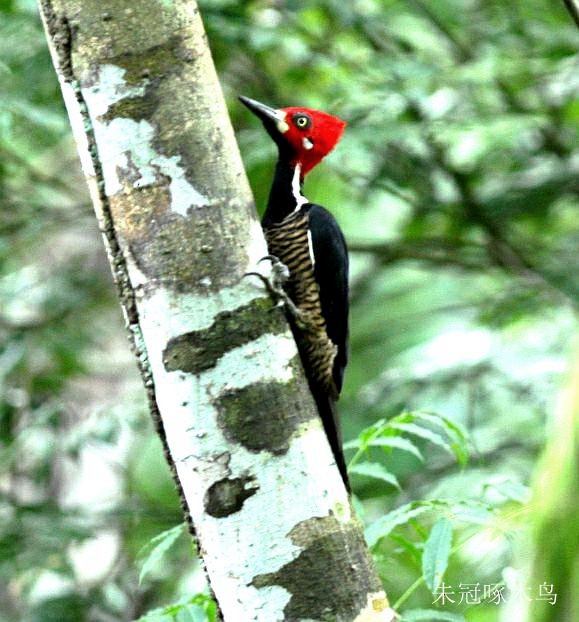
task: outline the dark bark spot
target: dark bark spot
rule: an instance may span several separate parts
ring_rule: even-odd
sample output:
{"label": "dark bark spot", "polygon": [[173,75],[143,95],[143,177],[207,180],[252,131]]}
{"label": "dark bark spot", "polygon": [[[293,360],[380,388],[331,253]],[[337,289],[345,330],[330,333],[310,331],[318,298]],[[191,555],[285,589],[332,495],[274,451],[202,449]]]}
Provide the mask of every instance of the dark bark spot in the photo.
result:
{"label": "dark bark spot", "polygon": [[[111,58],[111,63],[125,70],[123,78],[127,84],[145,87],[142,95],[126,97],[111,105],[101,119],[103,121],[110,121],[119,117],[129,118],[136,121],[147,120],[154,125],[153,118],[160,105],[158,91],[162,81],[175,72],[179,71],[180,64],[177,60],[183,42],[180,37],[175,36],[166,41],[161,45],[154,46],[138,54],[125,54]],[[160,150],[163,145],[159,144],[155,147]]]}
{"label": "dark bark spot", "polygon": [[286,589],[292,595],[284,610],[286,622],[297,622],[303,618],[330,622],[353,620],[366,604],[366,594],[383,590],[371,564],[361,532],[355,525],[343,526],[333,516],[322,518],[312,518],[297,525],[289,534],[293,543],[305,547],[298,557],[273,573],[256,576],[252,583],[256,588],[278,585]]}
{"label": "dark bark spot", "polygon": [[111,63],[121,67],[126,70],[124,77],[127,83],[137,85],[141,84],[142,78],[143,67],[147,68],[148,77],[153,78],[166,78],[167,75],[180,71],[180,64],[178,60],[181,56],[188,48],[184,46],[183,36],[175,35],[165,40],[162,43],[141,51],[137,54],[131,53],[122,54],[111,59]]}
{"label": "dark bark spot", "polygon": [[147,120],[151,118],[158,106],[158,102],[152,97],[140,97],[136,96],[124,98],[111,106],[103,117],[103,119],[110,120],[120,117],[129,118],[138,121],[143,119]]}
{"label": "dark bark spot", "polygon": [[216,482],[207,490],[204,501],[205,509],[208,514],[216,518],[222,518],[230,515],[240,510],[245,500],[255,494],[259,487],[254,478],[248,477],[242,478],[225,478]]}
{"label": "dark bark spot", "polygon": [[211,219],[219,213],[220,207],[213,206],[191,210],[186,218],[170,210],[171,195],[168,178],[161,174],[157,174],[158,185],[151,185],[141,188],[134,188],[124,176],[125,172],[132,173],[127,169],[119,171],[129,187],[129,192],[119,193],[109,198],[112,213],[117,231],[129,245],[131,254],[139,269],[153,281],[162,279],[164,286],[179,292],[197,292],[205,294],[239,283],[247,262],[246,248],[248,241],[241,233],[238,239],[225,239],[221,233],[222,227]]}
{"label": "dark bark spot", "polygon": [[151,185],[141,188],[135,188],[126,181],[130,191],[112,196],[109,200],[117,229],[130,246],[131,253],[140,270],[152,280],[162,279],[164,286],[179,292],[198,292],[204,294],[217,291],[223,287],[238,284],[247,263],[246,249],[248,242],[246,237],[241,234],[235,239],[225,238],[222,234],[223,227],[212,219],[220,212],[221,207],[213,205],[190,210],[187,218],[170,210],[171,194],[167,178],[158,172],[157,177],[158,185]]}
{"label": "dark bark spot", "polygon": [[[300,425],[317,415],[310,410],[306,391],[285,383],[261,382],[239,389],[226,391],[214,403],[218,412],[217,421],[227,439],[241,445],[250,451],[257,452],[265,450],[278,455],[288,451],[291,438]],[[288,395],[297,393],[298,400],[288,404]],[[292,365],[298,365],[297,356]],[[264,412],[268,412],[267,417],[263,417]]]}
{"label": "dark bark spot", "polygon": [[212,325],[206,329],[187,333],[171,339],[168,344],[163,354],[163,361],[167,371],[180,371],[197,374],[215,366],[220,358],[227,352],[252,341],[267,333],[281,333],[286,329],[282,314],[272,308],[272,302],[266,298],[259,298],[246,305],[231,311],[223,311],[216,316]]}

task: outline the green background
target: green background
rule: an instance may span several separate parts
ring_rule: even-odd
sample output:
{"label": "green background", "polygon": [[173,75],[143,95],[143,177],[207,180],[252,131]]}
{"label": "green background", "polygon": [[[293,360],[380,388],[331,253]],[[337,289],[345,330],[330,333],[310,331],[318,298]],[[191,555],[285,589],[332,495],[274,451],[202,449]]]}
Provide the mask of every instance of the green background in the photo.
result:
{"label": "green background", "polygon": [[[274,106],[302,105],[322,109],[349,121],[342,143],[306,181],[305,196],[331,209],[344,229],[352,255],[351,360],[340,405],[356,499],[386,590],[406,620],[531,621],[579,619],[572,595],[579,593],[577,397],[572,392],[579,294],[578,150],[579,84],[578,32],[562,2],[551,0],[460,0],[254,1],[207,0],[199,4],[258,206],[265,204],[276,151],[259,124],[235,99],[241,93]],[[148,621],[202,621],[215,615],[190,543],[178,526],[183,518],[146,411],[139,379],[128,346],[107,262],[82,176],[34,1],[2,0],[0,12],[0,621],[132,620],[148,614]],[[440,580],[455,591],[442,605]]]}

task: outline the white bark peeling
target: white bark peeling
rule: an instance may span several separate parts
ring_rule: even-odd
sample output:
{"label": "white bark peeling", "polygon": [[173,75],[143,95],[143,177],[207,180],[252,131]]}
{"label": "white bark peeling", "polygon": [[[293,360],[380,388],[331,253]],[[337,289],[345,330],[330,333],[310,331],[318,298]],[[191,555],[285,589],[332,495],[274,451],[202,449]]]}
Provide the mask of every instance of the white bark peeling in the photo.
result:
{"label": "white bark peeling", "polygon": [[[157,152],[153,146],[156,130],[150,123],[142,119],[138,121],[129,118],[117,117],[109,121],[104,120],[104,116],[112,106],[129,97],[140,97],[144,95],[149,79],[143,79],[140,85],[130,85],[124,79],[125,69],[109,64],[105,64],[100,67],[98,79],[92,86],[82,89],[82,94],[87,106],[94,130],[95,140],[100,153],[103,154],[102,164],[106,195],[111,196],[123,191],[123,186],[117,169],[128,170],[139,177],[132,182],[134,189],[158,184],[160,176],[166,176],[170,179],[171,209],[182,216],[186,216],[189,209],[211,205],[209,199],[196,190],[186,178],[180,155],[166,156]],[[126,173],[120,176],[126,179]]]}

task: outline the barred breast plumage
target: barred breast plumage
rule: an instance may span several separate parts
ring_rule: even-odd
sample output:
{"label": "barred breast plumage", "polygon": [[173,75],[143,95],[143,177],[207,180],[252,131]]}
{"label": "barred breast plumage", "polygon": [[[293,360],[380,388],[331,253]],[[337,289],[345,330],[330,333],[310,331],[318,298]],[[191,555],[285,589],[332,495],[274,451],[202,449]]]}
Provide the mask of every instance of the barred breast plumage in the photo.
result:
{"label": "barred breast plumage", "polygon": [[315,279],[308,235],[309,207],[305,205],[285,218],[282,222],[269,225],[264,231],[270,253],[278,258],[288,267],[290,275],[284,289],[303,315],[303,323],[289,317],[308,378],[329,393],[332,397],[337,398],[338,391],[335,385],[332,372],[338,347],[329,339],[326,329],[326,323],[322,314],[318,284]]}

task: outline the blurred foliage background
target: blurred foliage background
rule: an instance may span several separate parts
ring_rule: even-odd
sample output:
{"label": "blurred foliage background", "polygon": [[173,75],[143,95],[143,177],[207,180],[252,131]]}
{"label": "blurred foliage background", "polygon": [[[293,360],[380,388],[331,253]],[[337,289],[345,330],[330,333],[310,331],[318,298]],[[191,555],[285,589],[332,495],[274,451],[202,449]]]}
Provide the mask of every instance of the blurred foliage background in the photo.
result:
{"label": "blurred foliage background", "polygon": [[[304,104],[339,115],[350,123],[341,145],[307,181],[306,196],[332,209],[343,227],[352,252],[351,360],[341,407],[357,505],[390,599],[406,620],[531,621],[579,619],[575,595],[579,592],[578,543],[578,424],[576,310],[579,303],[578,217],[579,35],[563,3],[550,0],[453,0],[257,1],[203,0],[200,5],[258,206],[264,205],[273,169],[274,147],[260,126],[234,99],[240,93],[276,106]],[[189,541],[182,533],[179,505],[148,416],[96,224],[93,216],[34,1],[1,0],[0,17],[0,621],[11,622],[146,620],[162,622],[212,619],[215,615]]]}

